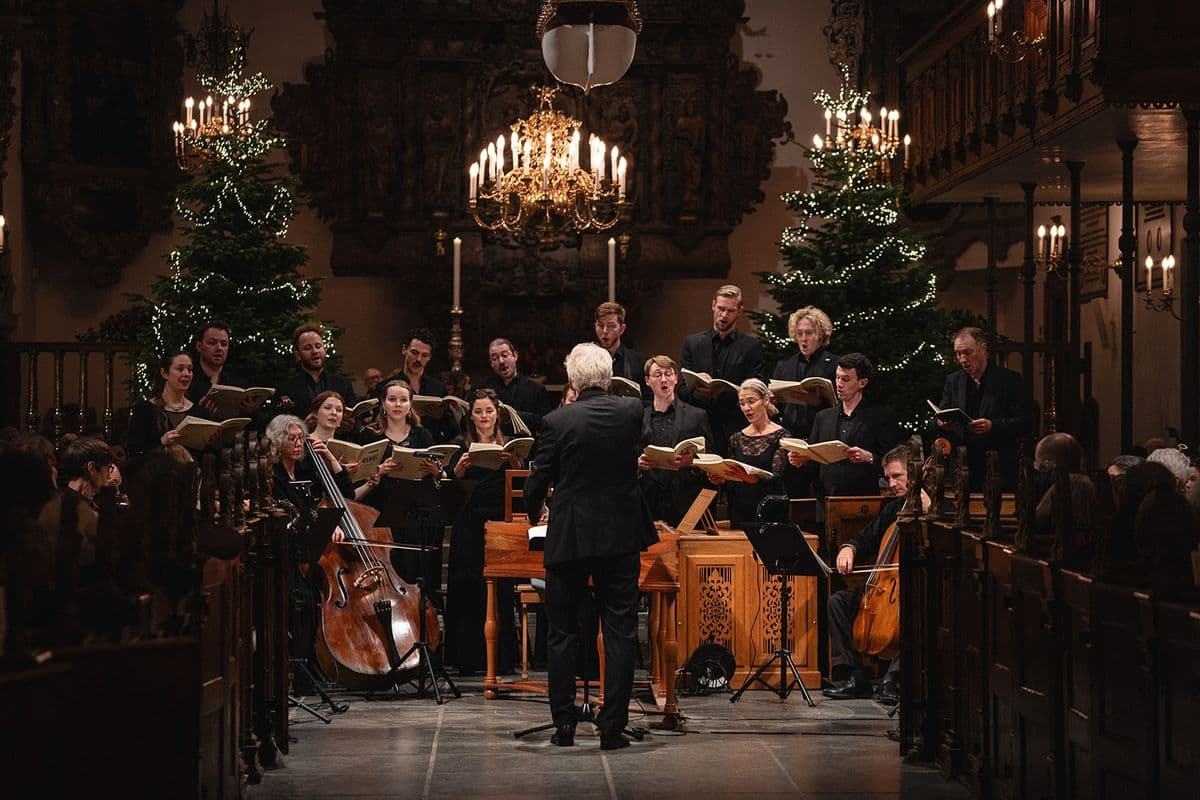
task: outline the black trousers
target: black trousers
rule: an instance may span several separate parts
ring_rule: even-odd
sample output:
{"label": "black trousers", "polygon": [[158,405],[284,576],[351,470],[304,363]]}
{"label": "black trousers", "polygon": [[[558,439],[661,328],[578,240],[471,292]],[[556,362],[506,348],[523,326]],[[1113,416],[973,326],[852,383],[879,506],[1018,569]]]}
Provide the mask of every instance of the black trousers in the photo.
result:
{"label": "black trousers", "polygon": [[[861,656],[853,648],[853,625],[859,609],[864,590],[860,587],[836,591],[829,597],[827,607],[829,624],[830,658],[832,667],[847,666],[859,672],[862,668]],[[886,677],[894,680],[898,677],[900,666],[900,658],[895,658],[890,663]]]}
{"label": "black trousers", "polygon": [[548,641],[549,695],[553,721],[559,725],[574,723],[577,719],[575,677],[580,636],[579,609],[585,601],[590,577],[601,619],[605,657],[605,696],[603,708],[597,718],[597,725],[603,731],[620,731],[626,726],[632,689],[637,642],[639,553],[582,559],[546,567],[546,613],[549,624]]}

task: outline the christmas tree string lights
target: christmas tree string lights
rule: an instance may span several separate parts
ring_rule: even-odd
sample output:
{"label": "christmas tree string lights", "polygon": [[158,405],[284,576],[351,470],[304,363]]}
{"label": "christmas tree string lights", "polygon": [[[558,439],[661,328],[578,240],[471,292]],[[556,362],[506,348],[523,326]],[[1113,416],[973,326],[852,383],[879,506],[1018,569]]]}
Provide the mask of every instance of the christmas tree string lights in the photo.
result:
{"label": "christmas tree string lights", "polygon": [[[231,342],[229,370],[258,385],[275,386],[295,369],[290,332],[311,319],[321,297],[321,281],[305,277],[300,270],[309,259],[305,248],[286,242],[289,223],[296,211],[292,184],[267,160],[284,142],[267,119],[251,120],[252,97],[273,87],[261,73],[245,74],[245,54],[240,42],[230,49],[225,75],[198,75],[201,86],[218,102],[201,101],[203,117],[193,101],[184,105],[188,118],[175,125],[176,151],[186,162],[191,178],[177,189],[175,204],[183,241],[165,256],[169,274],[158,276],[146,295],[132,295],[132,316],[145,322],[132,328],[141,350],[131,356],[131,400],[149,395],[158,376],[157,361],[162,355],[190,348],[200,325],[217,319],[229,325]],[[331,361],[336,361],[332,329],[326,345]]]}
{"label": "christmas tree string lights", "polygon": [[797,216],[797,223],[781,232],[779,247],[786,270],[757,273],[778,305],[779,312],[752,312],[759,334],[773,357],[781,359],[795,352],[796,345],[787,335],[787,319],[794,310],[811,304],[825,310],[835,324],[830,350],[839,354],[862,351],[877,367],[866,394],[892,407],[898,418],[913,430],[925,425],[927,398],[937,399],[949,363],[944,355],[948,333],[954,326],[954,317],[938,308],[938,286],[934,266],[923,260],[927,250],[922,238],[904,225],[902,188],[894,182],[906,164],[911,139],[899,131],[899,112],[884,107],[873,113],[868,107],[869,95],[855,90],[845,74],[837,96],[821,90],[813,99],[823,110],[826,132],[816,134],[805,150],[814,177],[810,190],[786,192],[781,198]]}

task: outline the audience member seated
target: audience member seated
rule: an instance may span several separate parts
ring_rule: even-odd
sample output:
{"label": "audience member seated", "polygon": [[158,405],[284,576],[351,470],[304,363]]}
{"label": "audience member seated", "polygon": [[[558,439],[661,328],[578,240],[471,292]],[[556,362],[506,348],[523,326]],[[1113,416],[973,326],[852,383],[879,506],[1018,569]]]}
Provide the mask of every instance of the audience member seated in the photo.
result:
{"label": "audience member seated", "polygon": [[[1066,433],[1052,433],[1040,440],[1035,448],[1035,467],[1041,472],[1051,474],[1057,467],[1069,470],[1072,535],[1069,542],[1065,543],[1063,558],[1069,561],[1090,556],[1095,522],[1093,514],[1096,501],[1096,490],[1090,478],[1082,472],[1083,449],[1074,437]],[[1035,510],[1036,525],[1039,534],[1051,534],[1053,522],[1052,513],[1057,486],[1051,485],[1043,495]]]}
{"label": "audience member seated", "polygon": [[1145,461],[1144,457],[1133,455],[1120,455],[1112,460],[1107,469],[1107,473],[1110,483],[1114,507],[1120,509],[1122,490],[1126,474],[1132,469]]}
{"label": "audience member seated", "polygon": [[1187,484],[1190,477],[1191,463],[1186,454],[1174,447],[1160,447],[1150,452],[1146,459],[1150,463],[1159,463],[1168,469],[1174,478],[1176,490],[1182,494],[1185,493]]}

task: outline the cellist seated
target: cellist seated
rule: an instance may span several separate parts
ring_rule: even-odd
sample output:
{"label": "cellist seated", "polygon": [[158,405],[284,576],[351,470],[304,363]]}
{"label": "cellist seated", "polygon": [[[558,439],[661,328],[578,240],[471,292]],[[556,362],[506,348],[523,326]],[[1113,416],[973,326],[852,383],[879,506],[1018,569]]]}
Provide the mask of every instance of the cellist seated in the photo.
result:
{"label": "cellist seated", "polygon": [[[900,659],[893,657],[877,694],[873,689],[869,673],[864,668],[861,654],[854,649],[853,629],[865,588],[857,587],[838,591],[830,596],[828,606],[831,668],[835,686],[822,692],[827,697],[833,699],[877,698],[881,703],[893,705],[899,702],[898,686]],[[908,448],[899,445],[883,457],[883,471],[895,498],[882,506],[878,515],[852,540],[841,547],[836,558],[836,569],[841,575],[870,568],[878,557],[881,544],[888,530],[896,518],[908,493]],[[928,498],[922,493],[923,507],[929,503]]]}

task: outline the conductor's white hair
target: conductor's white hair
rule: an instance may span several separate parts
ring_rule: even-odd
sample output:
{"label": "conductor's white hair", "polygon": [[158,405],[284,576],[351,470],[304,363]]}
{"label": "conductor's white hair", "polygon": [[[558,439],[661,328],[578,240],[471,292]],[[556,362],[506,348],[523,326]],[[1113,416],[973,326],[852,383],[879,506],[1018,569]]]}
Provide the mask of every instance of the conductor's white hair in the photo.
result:
{"label": "conductor's white hair", "polygon": [[588,388],[596,387],[607,390],[612,379],[612,357],[607,350],[594,343],[583,343],[575,346],[566,357],[565,366],[570,384],[579,392]]}

